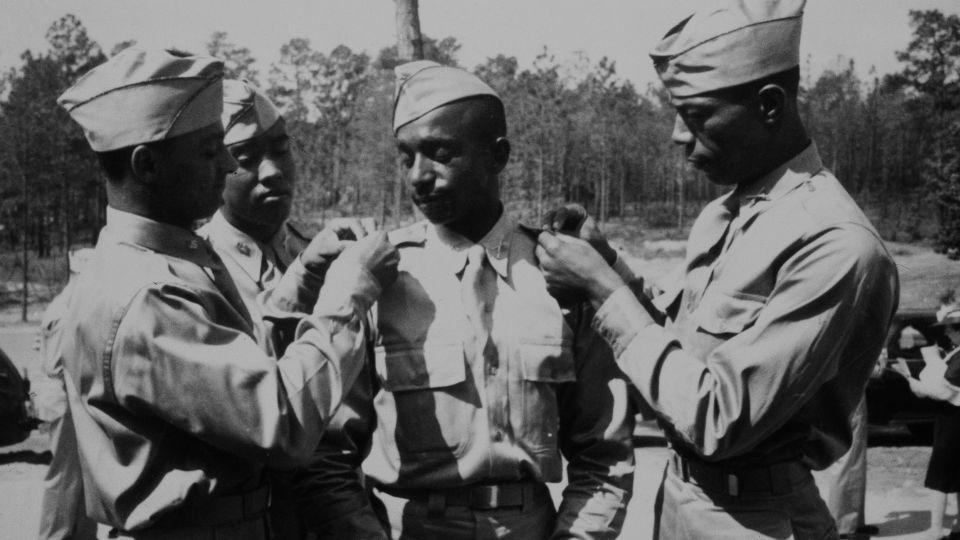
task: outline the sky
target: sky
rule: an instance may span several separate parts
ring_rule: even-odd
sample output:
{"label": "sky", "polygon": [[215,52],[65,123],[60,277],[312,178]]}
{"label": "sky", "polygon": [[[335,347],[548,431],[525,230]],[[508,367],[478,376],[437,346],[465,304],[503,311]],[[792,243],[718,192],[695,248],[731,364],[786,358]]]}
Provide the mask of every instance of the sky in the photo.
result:
{"label": "sky", "polygon": [[[259,2],[234,0],[0,0],[0,69],[18,65],[20,55],[25,49],[46,50],[45,33],[51,23],[68,12],[78,17],[106,53],[118,42],[134,38],[144,46],[171,46],[200,52],[214,31],[226,31],[231,42],[248,47],[257,59],[263,84],[270,64],[278,59],[280,46],[295,37],[309,38],[313,48],[327,53],[340,43],[375,56],[379,49],[395,42],[394,7],[392,0],[263,0]],[[616,62],[618,75],[642,88],[656,80],[647,52],[668,29],[708,0],[420,0],[421,30],[435,38],[455,36],[461,44],[459,62],[469,69],[497,54],[515,55],[524,68],[546,47],[561,62],[573,63],[582,52],[594,63],[605,55]],[[860,77],[868,81],[873,67],[878,75],[900,70],[894,52],[905,49],[910,39],[909,9],[938,9],[946,13],[960,13],[960,0],[807,0],[800,56],[812,76],[839,67],[838,56],[854,60]]]}

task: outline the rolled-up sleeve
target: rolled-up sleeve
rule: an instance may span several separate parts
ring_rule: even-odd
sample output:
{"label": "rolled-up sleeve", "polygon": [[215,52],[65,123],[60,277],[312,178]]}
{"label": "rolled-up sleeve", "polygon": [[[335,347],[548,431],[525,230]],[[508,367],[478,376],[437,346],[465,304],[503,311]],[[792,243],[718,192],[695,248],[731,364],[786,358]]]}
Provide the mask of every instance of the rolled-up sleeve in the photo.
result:
{"label": "rolled-up sleeve", "polygon": [[[792,418],[824,382],[835,376],[840,358],[852,340],[881,340],[897,297],[896,269],[877,238],[869,231],[855,224],[841,224],[819,232],[793,251],[778,270],[773,290],[763,303],[752,324],[730,336],[704,358],[694,357],[670,332],[659,326],[626,287],[614,292],[600,308],[593,322],[600,333],[612,344],[620,368],[630,377],[645,399],[683,440],[705,456],[719,459],[745,453]],[[866,328],[871,335],[859,334]]]}
{"label": "rolled-up sleeve", "polygon": [[320,295],[310,316],[304,317],[297,326],[295,338],[279,361],[266,354],[250,334],[218,323],[210,312],[220,309],[221,298],[203,294],[183,284],[151,284],[135,295],[118,323],[111,358],[116,397],[122,406],[154,415],[212,445],[275,466],[290,466],[306,462],[314,449],[322,432],[339,405],[344,391],[353,383],[363,363],[363,316],[380,291],[375,279],[361,269],[341,269],[354,277],[349,288]]}
{"label": "rolled-up sleeve", "polygon": [[635,411],[627,397],[627,381],[616,365],[609,346],[590,328],[590,312],[583,313],[574,352],[577,369],[575,382],[568,383],[558,393],[560,412],[559,448],[568,461],[568,483],[564,490],[553,538],[582,538],[587,539],[616,538],[620,532],[632,491],[634,462],[632,439]]}

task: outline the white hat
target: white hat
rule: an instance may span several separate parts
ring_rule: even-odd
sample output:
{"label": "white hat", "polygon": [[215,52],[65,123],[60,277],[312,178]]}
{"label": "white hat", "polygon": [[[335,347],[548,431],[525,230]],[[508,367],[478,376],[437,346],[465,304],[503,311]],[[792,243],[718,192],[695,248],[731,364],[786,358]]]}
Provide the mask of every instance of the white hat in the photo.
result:
{"label": "white hat", "polygon": [[223,106],[222,85],[223,63],[213,57],[195,56],[168,50],[144,50],[131,47],[91,70],[60,96],[58,102],[83,129],[91,148],[97,152],[105,152],[144,143],[168,139],[202,128],[219,121]]}
{"label": "white hat", "polygon": [[222,120],[225,131],[224,144],[229,145],[245,141],[255,137],[270,129],[280,119],[280,113],[270,99],[247,80],[223,80],[223,107]]}
{"label": "white hat", "polygon": [[395,132],[405,125],[444,105],[471,97],[490,96],[499,100],[499,96],[491,87],[474,75],[462,69],[442,65],[432,61],[420,60],[399,65],[395,69],[397,81],[395,97],[393,128]]}
{"label": "white hat", "polygon": [[660,78],[671,95],[675,97],[687,97],[754,81],[799,65],[799,48],[804,0],[719,0],[716,4],[692,15],[672,28],[650,54]]}

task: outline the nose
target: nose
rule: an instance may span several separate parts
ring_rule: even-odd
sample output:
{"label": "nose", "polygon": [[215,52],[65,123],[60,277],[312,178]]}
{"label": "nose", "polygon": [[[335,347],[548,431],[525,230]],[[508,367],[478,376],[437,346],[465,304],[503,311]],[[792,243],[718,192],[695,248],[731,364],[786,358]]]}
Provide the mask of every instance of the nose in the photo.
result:
{"label": "nose", "polygon": [[260,163],[258,172],[259,182],[265,184],[276,183],[283,180],[283,172],[280,166],[273,159],[265,158]]}
{"label": "nose", "polygon": [[418,152],[414,157],[413,162],[408,173],[410,181],[415,190],[419,194],[423,194],[432,191],[436,178],[436,174],[432,167],[433,161]]}
{"label": "nose", "polygon": [[694,139],[692,134],[678,113],[675,117],[675,122],[673,131],[671,137],[676,144],[685,145],[690,144]]}

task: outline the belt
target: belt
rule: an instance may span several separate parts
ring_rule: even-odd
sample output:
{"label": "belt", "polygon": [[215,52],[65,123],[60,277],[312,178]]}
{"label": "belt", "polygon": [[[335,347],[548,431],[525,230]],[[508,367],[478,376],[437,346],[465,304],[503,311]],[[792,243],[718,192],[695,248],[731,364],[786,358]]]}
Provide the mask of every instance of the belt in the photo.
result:
{"label": "belt", "polygon": [[163,515],[158,522],[144,531],[123,532],[114,530],[112,538],[124,538],[128,535],[138,538],[165,538],[171,533],[180,534],[184,528],[206,527],[245,522],[263,518],[270,504],[270,489],[268,484],[253,490],[235,495],[215,497],[182,507]]}
{"label": "belt", "polygon": [[694,483],[707,492],[720,493],[735,497],[745,494],[770,494],[779,495],[792,492],[796,486],[811,478],[810,469],[796,461],[787,461],[764,466],[748,468],[740,467],[726,467],[721,463],[713,463],[685,458],[671,451],[669,465],[674,473],[685,481]]}
{"label": "belt", "polygon": [[498,484],[475,484],[448,488],[432,489],[421,489],[399,488],[392,486],[378,485],[377,489],[395,497],[407,499],[427,504],[428,508],[431,512],[440,511],[447,507],[465,507],[477,510],[489,510],[510,507],[523,507],[525,502],[529,503],[540,493],[546,490],[545,483],[532,481],[523,481]]}

